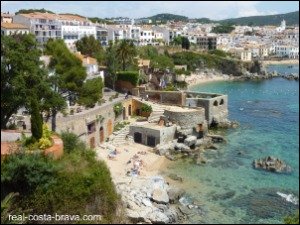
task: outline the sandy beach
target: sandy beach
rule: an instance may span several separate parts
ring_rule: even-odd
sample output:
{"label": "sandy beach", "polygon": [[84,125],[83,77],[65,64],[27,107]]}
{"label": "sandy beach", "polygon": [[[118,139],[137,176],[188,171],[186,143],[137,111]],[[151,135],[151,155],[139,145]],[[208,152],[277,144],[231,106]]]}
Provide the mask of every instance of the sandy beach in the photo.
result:
{"label": "sandy beach", "polygon": [[188,87],[195,85],[200,84],[211,82],[220,81],[233,80],[234,78],[228,75],[224,75],[220,74],[216,75],[217,74],[191,74],[191,75],[186,77],[185,81],[188,85]]}
{"label": "sandy beach", "polygon": [[132,176],[125,175],[134,168],[134,164],[138,162],[138,171],[141,173],[137,176],[143,178],[154,176],[157,175],[166,168],[169,162],[170,161],[163,156],[160,156],[152,152],[153,148],[139,144],[135,143],[129,143],[116,148],[118,152],[114,158],[109,159],[108,155],[111,151],[104,147],[103,148],[99,147],[97,150],[98,158],[104,160],[107,164],[111,172],[112,177],[115,183],[125,182],[131,180]]}
{"label": "sandy beach", "polygon": [[291,59],[287,60],[270,60],[262,61],[263,66],[264,65],[268,65],[281,64],[299,64],[299,60],[297,59]]}

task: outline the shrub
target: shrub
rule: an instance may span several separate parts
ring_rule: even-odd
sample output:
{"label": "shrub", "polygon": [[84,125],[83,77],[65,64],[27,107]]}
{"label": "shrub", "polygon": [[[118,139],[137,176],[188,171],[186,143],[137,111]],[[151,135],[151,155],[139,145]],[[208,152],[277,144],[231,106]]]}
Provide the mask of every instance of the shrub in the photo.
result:
{"label": "shrub", "polygon": [[16,130],[17,129],[17,125],[14,123],[13,123],[9,125],[8,128],[8,129],[12,130]]}
{"label": "shrub", "polygon": [[142,113],[143,112],[146,112],[151,113],[152,112],[152,108],[151,105],[145,104],[143,104],[141,108]]}
{"label": "shrub", "polygon": [[139,73],[136,71],[120,71],[122,72],[118,72],[118,80],[127,81],[131,83],[132,85],[136,86],[138,83],[139,77]]}
{"label": "shrub", "polygon": [[15,154],[7,156],[1,166],[1,186],[6,194],[10,192],[18,192],[22,195],[30,194],[35,191],[38,186],[48,187],[51,183],[55,181],[54,177],[57,175],[58,169],[54,163],[51,160],[40,154],[26,154],[23,153],[19,154]]}
{"label": "shrub", "polygon": [[122,103],[118,103],[114,105],[113,110],[114,108],[115,117],[119,117],[117,116],[121,115],[122,111],[123,111],[123,107]]}
{"label": "shrub", "polygon": [[43,131],[42,138],[39,139],[39,148],[41,149],[45,149],[51,146],[52,145],[51,136],[51,131],[49,129],[47,124],[45,122],[43,125]]}
{"label": "shrub", "polygon": [[61,137],[63,141],[64,152],[69,153],[73,150],[78,146],[79,140],[76,134],[68,132],[63,132],[62,134],[61,132]]}

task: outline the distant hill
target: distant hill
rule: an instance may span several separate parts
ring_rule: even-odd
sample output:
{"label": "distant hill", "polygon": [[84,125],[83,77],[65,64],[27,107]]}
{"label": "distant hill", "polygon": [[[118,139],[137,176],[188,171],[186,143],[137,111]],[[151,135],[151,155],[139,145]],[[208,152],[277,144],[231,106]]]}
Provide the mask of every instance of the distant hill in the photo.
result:
{"label": "distant hill", "polygon": [[188,21],[188,17],[179,15],[165,13],[163,14],[158,14],[150,17],[144,18],[141,19],[147,19],[152,20],[153,23],[159,22],[158,21],[162,23],[166,23],[167,21],[171,21],[173,20],[177,22],[180,21],[186,21],[184,22]]}
{"label": "distant hill", "polygon": [[54,14],[54,12],[47,10],[43,8],[41,9],[21,9],[15,13],[16,15],[19,14],[27,14],[35,12],[47,13],[45,12],[49,13]]}
{"label": "distant hill", "polygon": [[150,17],[144,18],[147,19],[151,19],[154,23],[157,21],[162,21],[160,22],[165,23],[172,20],[177,21],[195,21],[201,23],[221,23],[226,24],[247,25],[255,26],[272,25],[280,25],[280,24],[283,19],[285,20],[287,25],[299,25],[299,11],[289,13],[263,16],[255,16],[245,17],[235,18],[220,20],[212,20],[208,18],[189,19],[188,17],[178,15],[170,14],[160,14]]}
{"label": "distant hill", "polygon": [[221,20],[217,22],[224,23],[230,23],[238,25],[249,25],[254,26],[273,25],[279,25],[283,19],[285,20],[287,25],[298,25],[299,23],[299,11],[295,11],[297,12],[292,12],[290,13],[273,15],[261,16],[257,16],[245,17],[222,20]]}

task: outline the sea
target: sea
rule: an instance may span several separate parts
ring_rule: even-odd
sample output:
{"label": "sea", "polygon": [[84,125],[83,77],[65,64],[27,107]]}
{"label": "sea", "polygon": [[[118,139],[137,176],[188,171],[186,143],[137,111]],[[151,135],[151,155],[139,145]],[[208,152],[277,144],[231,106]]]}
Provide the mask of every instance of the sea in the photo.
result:
{"label": "sea", "polygon": [[[252,223],[277,224],[283,223],[283,218],[299,209],[299,82],[280,78],[274,78],[270,80],[252,81],[228,81],[214,82],[193,86],[189,90],[204,92],[222,93],[228,95],[229,120],[239,121],[239,128],[221,131],[228,143],[219,144],[217,150],[207,150],[204,155],[207,160],[206,164],[197,165],[190,159],[180,160],[168,168],[168,173],[175,173],[184,179],[184,188],[186,193],[181,200],[183,204],[188,205],[192,208],[187,223],[196,224],[200,223],[207,224],[248,224]],[[254,169],[252,165],[253,160],[268,156],[279,157],[292,167],[292,174],[280,174]],[[284,74],[299,73],[299,65],[271,65],[266,69]]]}

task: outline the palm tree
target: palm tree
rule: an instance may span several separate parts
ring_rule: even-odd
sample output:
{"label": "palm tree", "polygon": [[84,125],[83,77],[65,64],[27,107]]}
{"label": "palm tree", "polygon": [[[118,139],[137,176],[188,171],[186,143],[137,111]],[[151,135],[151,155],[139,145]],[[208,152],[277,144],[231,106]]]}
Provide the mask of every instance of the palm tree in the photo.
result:
{"label": "palm tree", "polygon": [[137,52],[135,47],[132,41],[124,39],[120,42],[118,47],[117,50],[118,57],[120,57],[121,62],[123,71],[127,70],[126,69],[126,63],[132,63],[135,56],[136,56]]}

